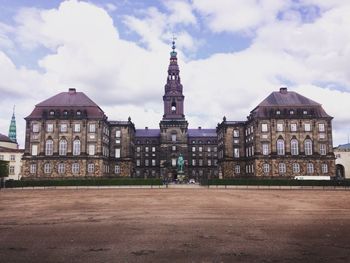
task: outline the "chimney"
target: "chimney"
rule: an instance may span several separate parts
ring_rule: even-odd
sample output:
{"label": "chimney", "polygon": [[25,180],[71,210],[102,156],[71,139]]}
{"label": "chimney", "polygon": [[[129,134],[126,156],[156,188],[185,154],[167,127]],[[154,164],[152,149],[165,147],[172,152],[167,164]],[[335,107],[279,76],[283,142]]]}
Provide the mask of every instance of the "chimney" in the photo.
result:
{"label": "chimney", "polygon": [[145,127],[146,130],[148,130],[148,127]]}
{"label": "chimney", "polygon": [[76,89],[74,88],[69,88],[69,89],[68,93],[71,94],[75,94],[76,93]]}
{"label": "chimney", "polygon": [[198,128],[200,131],[202,129],[200,125]]}
{"label": "chimney", "polygon": [[281,87],[280,90],[281,95],[282,94],[286,94],[288,91],[287,92],[287,87]]}

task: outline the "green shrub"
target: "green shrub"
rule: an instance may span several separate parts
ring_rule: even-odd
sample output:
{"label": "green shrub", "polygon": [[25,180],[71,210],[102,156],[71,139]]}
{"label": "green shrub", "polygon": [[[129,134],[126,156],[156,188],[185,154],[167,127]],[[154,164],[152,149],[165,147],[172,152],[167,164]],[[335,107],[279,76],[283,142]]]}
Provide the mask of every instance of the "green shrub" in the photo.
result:
{"label": "green shrub", "polygon": [[283,179],[267,179],[247,178],[240,178],[236,179],[212,179],[208,180],[208,185],[240,185],[269,186],[350,186],[350,180],[305,180]]}
{"label": "green shrub", "polygon": [[40,186],[44,187],[55,186],[120,186],[143,185],[162,185],[161,179],[145,179],[123,178],[115,178],[111,179],[107,178],[98,178],[94,179],[62,179],[40,180],[35,180],[7,181],[5,186],[9,188],[22,187],[36,187]]}

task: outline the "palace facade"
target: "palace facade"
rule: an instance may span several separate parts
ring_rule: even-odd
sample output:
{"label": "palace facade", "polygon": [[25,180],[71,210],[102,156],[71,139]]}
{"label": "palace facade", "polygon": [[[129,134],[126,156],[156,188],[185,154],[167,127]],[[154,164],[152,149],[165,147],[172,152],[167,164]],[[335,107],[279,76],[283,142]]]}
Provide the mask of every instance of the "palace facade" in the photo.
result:
{"label": "palace facade", "polygon": [[147,128],[137,130],[130,117],[127,121],[109,121],[103,110],[86,95],[73,89],[58,94],[36,105],[31,114],[26,119],[25,151],[23,158],[23,177],[29,179],[69,177],[123,177],[176,179],[176,160],[181,153],[185,162],[185,174],[190,178],[198,179],[209,178],[225,178],[247,176],[281,176],[290,177],[298,175],[335,175],[335,161],[332,143],[332,117],[327,114],[320,104],[286,88],[273,92],[253,110],[245,121],[230,121],[225,118],[214,129],[190,129],[184,113],[184,96],[174,43],[173,44],[163,98],[164,114],[157,129]]}

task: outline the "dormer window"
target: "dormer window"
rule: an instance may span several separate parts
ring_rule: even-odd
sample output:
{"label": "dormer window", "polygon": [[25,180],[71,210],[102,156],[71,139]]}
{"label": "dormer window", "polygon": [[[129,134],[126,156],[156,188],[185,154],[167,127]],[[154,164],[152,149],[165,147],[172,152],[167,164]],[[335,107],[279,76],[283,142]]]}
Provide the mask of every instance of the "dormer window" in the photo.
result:
{"label": "dormer window", "polygon": [[305,109],[303,112],[304,115],[307,115],[308,113],[307,109],[306,111]]}
{"label": "dormer window", "polygon": [[77,116],[81,116],[81,111],[79,110],[76,112]]}
{"label": "dormer window", "polygon": [[276,113],[276,115],[280,115],[281,112],[279,111],[281,110],[277,110]]}
{"label": "dormer window", "polygon": [[67,116],[68,115],[68,111],[66,110],[64,110],[63,113],[64,116]]}
{"label": "dormer window", "polygon": [[54,110],[50,110],[49,114],[50,116],[54,116],[55,114]]}
{"label": "dormer window", "polygon": [[292,111],[291,109],[289,113],[291,114],[289,115],[291,115],[295,114],[294,113],[293,109]]}

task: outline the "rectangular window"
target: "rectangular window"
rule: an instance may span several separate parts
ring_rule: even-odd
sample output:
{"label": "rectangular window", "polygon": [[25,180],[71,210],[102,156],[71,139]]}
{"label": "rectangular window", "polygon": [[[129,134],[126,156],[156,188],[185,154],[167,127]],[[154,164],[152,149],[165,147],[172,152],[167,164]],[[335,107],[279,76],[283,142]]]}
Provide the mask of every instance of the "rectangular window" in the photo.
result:
{"label": "rectangular window", "polygon": [[121,136],[121,131],[120,130],[116,130],[116,138],[120,138]]}
{"label": "rectangular window", "polygon": [[209,146],[208,145],[207,150],[208,153],[211,152],[211,147]]}
{"label": "rectangular window", "polygon": [[176,134],[172,134],[171,137],[172,142],[176,142]]}
{"label": "rectangular window", "polygon": [[283,128],[284,124],[282,123],[277,123],[277,130],[278,132],[282,132],[284,129]]}
{"label": "rectangular window", "polygon": [[267,143],[263,143],[265,144],[262,144],[262,154],[264,155],[268,155],[269,153],[269,145]]}
{"label": "rectangular window", "polygon": [[88,154],[91,155],[95,155],[95,145],[93,144],[89,144],[88,149]]}
{"label": "rectangular window", "polygon": [[153,146],[152,148],[152,152],[156,152],[156,147]]}
{"label": "rectangular window", "polygon": [[312,163],[307,163],[307,174],[313,174],[314,170],[314,167]]}
{"label": "rectangular window", "polygon": [[145,166],[149,166],[149,160],[147,159],[145,159]]}
{"label": "rectangular window", "polygon": [[140,152],[141,149],[140,146],[137,146],[136,149],[137,152]]}
{"label": "rectangular window", "polygon": [[36,164],[31,164],[30,167],[30,172],[31,174],[35,174],[36,172]]}
{"label": "rectangular window", "polygon": [[80,125],[81,124],[78,123],[74,124],[74,132],[80,132]]}
{"label": "rectangular window", "polygon": [[40,128],[39,124],[35,123],[34,123],[32,127],[32,131],[36,133],[39,132],[39,126]]}
{"label": "rectangular window", "polygon": [[304,126],[304,130],[307,131],[311,131],[311,124],[309,123],[305,123]]}
{"label": "rectangular window", "polygon": [[199,146],[198,149],[199,152],[202,152],[203,151],[203,147],[201,146]]}
{"label": "rectangular window", "polygon": [[31,152],[32,156],[37,156],[38,152],[38,145],[34,144],[33,146],[32,144],[32,151]]}
{"label": "rectangular window", "polygon": [[67,124],[60,124],[60,132],[67,132]]}
{"label": "rectangular window", "polygon": [[297,124],[295,123],[291,123],[290,128],[292,132],[296,132],[297,130]]}
{"label": "rectangular window", "polygon": [[73,163],[72,166],[72,173],[75,174],[79,173],[80,168],[79,167],[79,163]]}
{"label": "rectangular window", "polygon": [[15,155],[10,155],[10,161],[15,161],[16,157],[15,159]]}
{"label": "rectangular window", "polygon": [[194,146],[192,146],[192,152],[195,152],[196,151],[196,147]]}
{"label": "rectangular window", "polygon": [[239,130],[234,130],[233,133],[233,137],[237,138],[238,136],[239,138]]}
{"label": "rectangular window", "polygon": [[138,160],[137,158],[136,162],[136,166],[140,166],[140,162],[141,163],[139,158]]}
{"label": "rectangular window", "polygon": [[65,173],[65,164],[63,163],[59,163],[58,166],[58,173],[61,174]]}
{"label": "rectangular window", "polygon": [[234,172],[235,170],[235,174],[240,174],[240,165],[235,165]]}
{"label": "rectangular window", "polygon": [[176,158],[172,158],[172,166],[175,167],[176,167]]}
{"label": "rectangular window", "polygon": [[317,125],[319,126],[319,132],[325,132],[325,124],[321,123]]}
{"label": "rectangular window", "polygon": [[285,163],[279,163],[279,173],[282,174],[286,173],[286,167]]}
{"label": "rectangular window", "polygon": [[327,145],[323,144],[318,145],[320,146],[320,155],[326,155],[326,146]]}
{"label": "rectangular window", "polygon": [[176,151],[176,146],[174,144],[172,147],[172,151]]}
{"label": "rectangular window", "polygon": [[326,164],[322,164],[321,167],[322,173],[324,174],[328,173],[328,165]]}
{"label": "rectangular window", "polygon": [[15,167],[13,166],[9,166],[9,175],[14,175],[15,173]]}
{"label": "rectangular window", "polygon": [[0,160],[4,160],[4,155],[0,155]]}
{"label": "rectangular window", "polygon": [[212,163],[210,159],[208,159],[207,162],[208,166],[211,166]]}
{"label": "rectangular window", "polygon": [[261,126],[261,131],[263,132],[267,132],[268,130],[268,124],[264,123],[262,123]]}
{"label": "rectangular window", "polygon": [[156,160],[154,159],[152,159],[152,166],[156,166]]}
{"label": "rectangular window", "polygon": [[96,124],[92,123],[94,124],[89,124],[89,132],[91,133],[95,133],[96,131]]}
{"label": "rectangular window", "polygon": [[145,148],[145,152],[149,152],[149,147],[147,145]]}
{"label": "rectangular window", "polygon": [[293,173],[300,173],[300,165],[297,163],[293,163],[292,168],[293,169]]}
{"label": "rectangular window", "polygon": [[235,148],[233,149],[234,151],[234,158],[239,158],[240,156],[239,152],[239,148]]}
{"label": "rectangular window", "polygon": [[47,132],[53,132],[53,124],[47,124]]}
{"label": "rectangular window", "polygon": [[203,160],[201,159],[199,159],[199,166],[203,166]]}
{"label": "rectangular window", "polygon": [[119,165],[115,165],[115,174],[120,174],[120,166]]}
{"label": "rectangular window", "polygon": [[192,166],[196,166],[196,160],[194,159],[192,159]]}
{"label": "rectangular window", "polygon": [[268,174],[270,170],[270,165],[266,163],[264,163],[263,166],[263,170],[264,174]]}
{"label": "rectangular window", "polygon": [[120,158],[121,149],[120,148],[116,148],[115,151],[115,158]]}
{"label": "rectangular window", "polygon": [[89,163],[88,166],[88,173],[93,173],[94,171],[94,164],[93,163]]}

